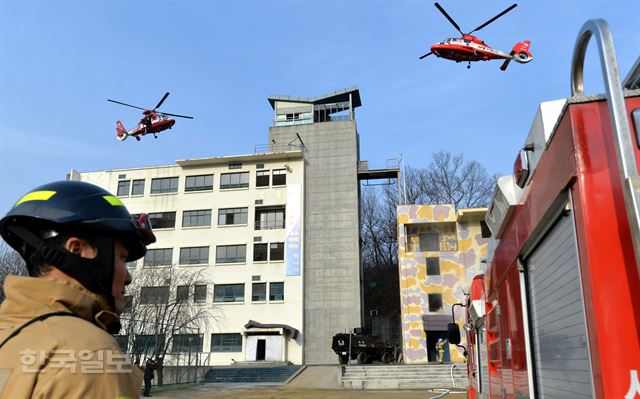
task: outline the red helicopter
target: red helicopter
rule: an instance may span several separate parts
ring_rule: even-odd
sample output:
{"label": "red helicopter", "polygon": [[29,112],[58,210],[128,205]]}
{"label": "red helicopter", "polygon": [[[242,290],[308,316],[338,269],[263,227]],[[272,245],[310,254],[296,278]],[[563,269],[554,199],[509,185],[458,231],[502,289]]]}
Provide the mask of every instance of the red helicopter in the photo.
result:
{"label": "red helicopter", "polygon": [[143,116],[135,128],[127,131],[121,122],[122,121],[117,121],[116,131],[118,140],[123,141],[129,136],[135,137],[137,141],[140,141],[141,137],[147,134],[153,134],[155,138],[158,138],[156,134],[167,129],[170,129],[175,123],[175,119],[169,118],[169,116],[192,119],[194,117],[156,111],[163,103],[170,93],[166,92],[165,94],[155,107],[151,110],[109,99],[107,101],[143,110]]}
{"label": "red helicopter", "polygon": [[513,48],[509,54],[492,48],[487,45],[482,40],[470,34],[483,28],[496,20],[516,7],[517,3],[512,5],[497,15],[468,33],[463,33],[457,24],[436,1],[435,5],[438,9],[461,34],[462,38],[449,38],[439,43],[433,45],[430,52],[419,57],[420,60],[432,54],[440,57],[458,62],[468,62],[467,68],[469,69],[472,61],[486,61],[496,59],[505,59],[504,63],[500,67],[501,70],[506,70],[511,60],[521,63],[528,63],[533,59],[533,55],[529,51],[530,41],[526,40],[522,42],[518,42]]}

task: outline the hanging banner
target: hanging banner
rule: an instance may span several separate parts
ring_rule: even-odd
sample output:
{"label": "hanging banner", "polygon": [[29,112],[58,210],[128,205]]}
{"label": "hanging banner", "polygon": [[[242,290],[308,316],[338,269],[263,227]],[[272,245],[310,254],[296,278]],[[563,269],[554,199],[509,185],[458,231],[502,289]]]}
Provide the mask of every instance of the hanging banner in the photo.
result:
{"label": "hanging banner", "polygon": [[301,276],[302,258],[301,215],[301,184],[292,184],[287,186],[286,226],[286,236],[285,255],[287,272],[287,276]]}

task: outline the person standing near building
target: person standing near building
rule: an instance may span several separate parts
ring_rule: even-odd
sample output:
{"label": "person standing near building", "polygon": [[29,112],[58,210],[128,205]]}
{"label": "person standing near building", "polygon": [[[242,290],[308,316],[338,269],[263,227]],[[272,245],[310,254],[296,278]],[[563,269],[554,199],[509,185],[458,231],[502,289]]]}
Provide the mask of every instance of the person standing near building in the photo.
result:
{"label": "person standing near building", "polygon": [[8,276],[4,284],[6,298],[0,307],[0,399],[53,398],[95,398],[118,399],[139,398],[142,372],[126,359],[112,335],[121,330],[119,315],[123,313],[125,288],[132,280],[125,263],[141,258],[146,252],[146,246],[156,241],[145,213],[134,219],[120,200],[102,188],[80,181],[62,181],[43,185],[24,195],[0,221],[0,236],[25,259],[30,276]]}
{"label": "person standing near building", "polygon": [[152,384],[152,381],[154,377],[154,371],[156,370],[157,366],[156,362],[152,358],[148,358],[145,364],[144,373],[144,383],[145,387],[143,396],[147,397],[151,396],[150,392]]}
{"label": "person standing near building", "polygon": [[441,364],[443,364],[444,360],[445,346],[445,340],[444,342],[442,338],[439,338],[437,343],[436,345],[436,349],[438,353],[438,362]]}

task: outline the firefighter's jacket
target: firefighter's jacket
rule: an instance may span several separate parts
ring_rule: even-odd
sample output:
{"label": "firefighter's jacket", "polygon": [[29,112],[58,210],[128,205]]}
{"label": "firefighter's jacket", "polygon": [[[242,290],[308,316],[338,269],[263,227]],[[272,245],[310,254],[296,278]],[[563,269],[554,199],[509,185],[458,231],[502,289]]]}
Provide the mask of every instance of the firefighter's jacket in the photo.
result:
{"label": "firefighter's jacket", "polygon": [[55,398],[93,398],[116,399],[139,398],[143,373],[127,360],[115,340],[106,330],[106,324],[117,320],[117,315],[109,311],[109,307],[103,299],[83,288],[64,281],[40,278],[8,276],[4,286],[6,299],[0,306],[0,344],[18,328],[36,317],[53,312],[69,312],[77,316],[54,316],[32,323],[0,347],[0,399]]}

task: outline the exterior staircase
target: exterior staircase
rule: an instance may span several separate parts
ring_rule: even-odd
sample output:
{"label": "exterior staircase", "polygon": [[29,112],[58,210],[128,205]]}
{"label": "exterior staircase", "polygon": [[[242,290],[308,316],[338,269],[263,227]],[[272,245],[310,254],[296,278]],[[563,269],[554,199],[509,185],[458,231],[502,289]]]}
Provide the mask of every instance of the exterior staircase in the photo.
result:
{"label": "exterior staircase", "polygon": [[342,371],[342,387],[349,389],[415,389],[438,388],[466,388],[468,384],[465,363],[454,363],[450,364],[398,365],[365,365],[343,366]]}
{"label": "exterior staircase", "polygon": [[205,376],[204,383],[283,383],[289,379],[301,366],[297,365],[279,364],[266,364],[262,365],[256,364],[237,364],[232,366],[216,367],[212,367]]}

